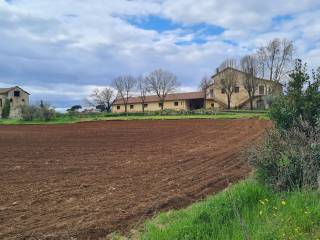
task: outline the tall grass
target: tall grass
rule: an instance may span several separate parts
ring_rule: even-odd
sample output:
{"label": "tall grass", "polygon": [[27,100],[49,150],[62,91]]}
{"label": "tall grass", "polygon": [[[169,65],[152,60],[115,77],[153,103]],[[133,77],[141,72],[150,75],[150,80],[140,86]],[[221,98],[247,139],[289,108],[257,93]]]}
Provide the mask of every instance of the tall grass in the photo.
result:
{"label": "tall grass", "polygon": [[251,179],[240,183],[215,196],[211,197],[204,201],[195,204],[186,209],[164,213],[151,220],[147,221],[144,229],[139,238],[143,240],[162,240],[175,239],[179,240],[210,239],[220,240],[233,239],[254,239],[294,239],[298,240],[309,239],[320,239],[320,196],[319,192],[304,191],[304,192],[277,193],[270,190]]}

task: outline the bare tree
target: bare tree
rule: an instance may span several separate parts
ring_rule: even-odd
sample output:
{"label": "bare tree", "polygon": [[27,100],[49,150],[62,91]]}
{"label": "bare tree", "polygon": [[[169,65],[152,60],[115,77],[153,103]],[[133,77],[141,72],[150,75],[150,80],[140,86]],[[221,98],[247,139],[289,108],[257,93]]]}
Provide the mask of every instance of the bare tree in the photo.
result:
{"label": "bare tree", "polygon": [[159,98],[161,110],[163,110],[164,104],[165,99],[168,94],[176,89],[179,85],[177,78],[173,73],[161,69],[157,69],[150,73],[146,80],[148,88],[149,89],[155,93]]}
{"label": "bare tree", "polygon": [[253,98],[254,100],[256,90],[258,86],[257,71],[257,60],[256,56],[252,55],[247,55],[243,57],[242,58],[240,62],[240,63],[242,71],[245,73],[245,78],[243,82],[244,87],[246,90],[248,94],[250,103],[250,109],[253,110]]}
{"label": "bare tree", "polygon": [[204,75],[201,80],[199,86],[200,91],[203,92],[204,96],[204,107],[206,107],[207,92],[211,84],[211,79],[206,76],[208,75]]}
{"label": "bare tree", "polygon": [[127,114],[127,109],[128,101],[131,96],[132,91],[135,89],[136,84],[136,80],[133,76],[129,75],[125,75],[115,78],[112,82],[112,86],[117,90],[118,94],[117,98],[120,98],[123,102],[125,107],[125,111]]}
{"label": "bare tree", "polygon": [[232,58],[228,58],[226,59],[221,63],[219,67],[219,71],[222,71],[227,68],[231,68],[238,69],[238,63],[236,59]]}
{"label": "bare tree", "polygon": [[145,103],[146,97],[148,90],[147,82],[145,77],[141,76],[139,76],[137,82],[137,86],[139,93],[140,91],[140,97],[142,106],[142,110],[144,113],[145,109]]}
{"label": "bare tree", "polygon": [[96,107],[100,109],[100,111],[104,111],[110,112],[112,108],[116,96],[115,91],[111,88],[108,87],[100,90],[98,89],[94,89],[87,99],[85,99],[85,104],[87,105]]}
{"label": "bare tree", "polygon": [[284,39],[275,38],[271,41],[265,46],[259,48],[257,53],[262,77],[268,76],[270,81],[271,80],[275,82],[279,82],[287,72],[288,68],[292,62],[293,54],[294,49],[293,42],[288,40],[284,38]]}
{"label": "bare tree", "polygon": [[233,59],[227,59],[220,65],[221,73],[220,86],[224,91],[227,97],[227,108],[230,109],[231,107],[231,99],[232,95],[235,91],[237,86],[237,79],[238,73],[233,69],[237,69],[237,60]]}

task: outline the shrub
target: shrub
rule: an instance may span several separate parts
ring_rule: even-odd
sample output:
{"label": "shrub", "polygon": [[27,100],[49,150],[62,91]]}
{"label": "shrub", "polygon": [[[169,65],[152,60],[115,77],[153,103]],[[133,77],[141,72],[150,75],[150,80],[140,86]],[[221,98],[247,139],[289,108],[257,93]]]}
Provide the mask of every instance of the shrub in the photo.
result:
{"label": "shrub", "polygon": [[320,94],[319,90],[320,84],[320,69],[310,78],[308,73],[306,64],[302,64],[302,60],[296,60],[295,69],[291,72],[288,84],[287,94],[279,97],[272,103],[270,111],[270,116],[274,123],[275,128],[269,131],[266,136],[263,143],[253,148],[249,155],[250,162],[256,169],[258,179],[268,185],[278,190],[286,190],[317,187],[320,174],[320,128],[319,124],[320,110]]}
{"label": "shrub", "polygon": [[2,111],[2,118],[9,118],[10,112],[10,107],[11,109],[10,105],[10,101],[7,99],[6,98]]}
{"label": "shrub", "polygon": [[28,106],[24,105],[26,106],[21,106],[20,111],[21,109],[21,115],[22,119],[26,121],[30,121],[34,120],[37,116],[38,112],[38,108],[35,106],[31,106],[33,105]]}
{"label": "shrub", "polygon": [[38,109],[38,118],[44,121],[49,121],[55,118],[56,114],[55,110],[49,105],[51,104],[45,103],[41,101],[40,107]]}
{"label": "shrub", "polygon": [[289,190],[307,188],[313,188],[320,187],[318,182],[320,171],[320,127],[314,127],[306,122],[299,123],[300,127],[294,127],[288,130],[280,131],[274,128],[268,131],[262,144],[258,145],[250,150],[249,159],[250,163],[256,170],[256,175],[259,181],[277,190]]}

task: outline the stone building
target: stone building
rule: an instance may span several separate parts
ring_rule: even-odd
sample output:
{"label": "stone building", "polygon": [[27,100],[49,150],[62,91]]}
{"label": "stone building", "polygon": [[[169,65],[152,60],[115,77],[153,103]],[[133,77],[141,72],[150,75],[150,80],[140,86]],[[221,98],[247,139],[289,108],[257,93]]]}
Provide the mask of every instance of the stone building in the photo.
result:
{"label": "stone building", "polygon": [[10,106],[10,111],[9,118],[21,118],[21,106],[28,105],[29,105],[29,96],[30,94],[21,88],[17,86],[9,88],[0,88],[0,119],[1,117],[3,108],[5,105],[7,100],[9,102]]}

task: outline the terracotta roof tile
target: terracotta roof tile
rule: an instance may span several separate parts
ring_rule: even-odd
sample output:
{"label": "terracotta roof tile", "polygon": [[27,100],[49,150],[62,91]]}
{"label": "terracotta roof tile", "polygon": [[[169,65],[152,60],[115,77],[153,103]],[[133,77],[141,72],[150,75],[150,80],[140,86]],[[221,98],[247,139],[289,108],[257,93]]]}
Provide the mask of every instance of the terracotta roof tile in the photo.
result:
{"label": "terracotta roof tile", "polygon": [[[204,93],[202,92],[190,92],[186,93],[178,93],[168,94],[165,100],[167,101],[182,100],[197,99],[204,98]],[[159,102],[159,97],[156,95],[149,95],[151,96],[146,96],[145,103],[155,102]],[[130,97],[128,101],[128,104],[139,103],[141,103],[141,98],[139,97]],[[114,104],[123,104],[123,103],[122,99],[117,99]]]}

